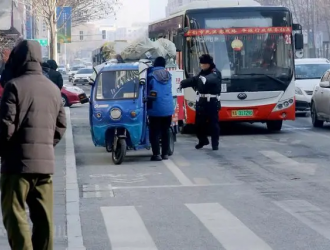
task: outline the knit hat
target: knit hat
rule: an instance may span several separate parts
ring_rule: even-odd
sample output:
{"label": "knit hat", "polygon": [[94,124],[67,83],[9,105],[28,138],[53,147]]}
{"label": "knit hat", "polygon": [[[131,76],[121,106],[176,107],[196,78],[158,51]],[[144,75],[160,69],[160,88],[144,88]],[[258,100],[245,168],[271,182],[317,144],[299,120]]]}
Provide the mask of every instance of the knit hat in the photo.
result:
{"label": "knit hat", "polygon": [[199,57],[200,61],[200,64],[213,64],[213,58],[208,54],[203,54],[203,55]]}

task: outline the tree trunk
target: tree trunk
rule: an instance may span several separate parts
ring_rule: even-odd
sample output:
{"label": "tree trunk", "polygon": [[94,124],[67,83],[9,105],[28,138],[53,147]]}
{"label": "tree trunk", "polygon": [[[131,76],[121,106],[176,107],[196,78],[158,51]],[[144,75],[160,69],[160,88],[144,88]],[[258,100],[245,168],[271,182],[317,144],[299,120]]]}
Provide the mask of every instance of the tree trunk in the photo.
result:
{"label": "tree trunk", "polygon": [[50,55],[50,59],[57,61],[57,29],[56,25],[57,25],[56,21],[56,17],[52,17],[50,21],[50,40],[49,45]]}

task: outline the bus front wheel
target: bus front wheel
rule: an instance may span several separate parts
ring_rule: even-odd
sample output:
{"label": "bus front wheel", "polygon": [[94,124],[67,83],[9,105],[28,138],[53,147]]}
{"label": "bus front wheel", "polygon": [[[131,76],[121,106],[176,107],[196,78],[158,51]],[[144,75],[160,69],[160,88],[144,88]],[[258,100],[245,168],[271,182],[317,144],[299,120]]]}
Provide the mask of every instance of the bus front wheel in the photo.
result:
{"label": "bus front wheel", "polygon": [[281,120],[278,120],[274,121],[267,121],[267,129],[272,132],[280,131],[282,127],[283,121]]}

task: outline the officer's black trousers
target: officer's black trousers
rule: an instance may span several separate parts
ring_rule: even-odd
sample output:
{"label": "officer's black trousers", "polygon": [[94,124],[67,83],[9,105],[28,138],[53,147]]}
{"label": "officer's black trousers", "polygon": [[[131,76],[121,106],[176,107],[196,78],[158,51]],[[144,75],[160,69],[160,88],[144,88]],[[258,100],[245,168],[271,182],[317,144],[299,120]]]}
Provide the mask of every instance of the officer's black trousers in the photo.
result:
{"label": "officer's black trousers", "polygon": [[209,102],[207,102],[207,99],[201,98],[196,104],[196,118],[195,122],[196,128],[196,134],[200,144],[205,144],[208,142],[207,135],[210,127],[211,131],[211,139],[213,147],[217,147],[219,143],[219,137],[220,133],[218,113],[219,110],[218,101],[216,98],[211,98]]}
{"label": "officer's black trousers", "polygon": [[172,117],[172,116],[159,117],[149,116],[149,134],[153,155],[160,155],[160,138],[162,142],[162,155],[168,155],[169,145],[169,130],[171,125]]}

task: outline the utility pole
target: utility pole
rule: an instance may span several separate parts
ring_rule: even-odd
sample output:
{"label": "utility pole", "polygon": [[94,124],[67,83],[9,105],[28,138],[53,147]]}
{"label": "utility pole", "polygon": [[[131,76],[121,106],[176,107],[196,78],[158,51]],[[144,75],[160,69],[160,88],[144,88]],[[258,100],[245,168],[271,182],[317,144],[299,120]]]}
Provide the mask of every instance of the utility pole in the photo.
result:
{"label": "utility pole", "polygon": [[312,28],[311,26],[312,32],[312,51],[311,55],[314,59],[316,57],[316,53],[315,38],[316,31],[315,28],[316,28],[315,21],[315,8],[316,2],[315,0],[311,0],[311,20]]}

